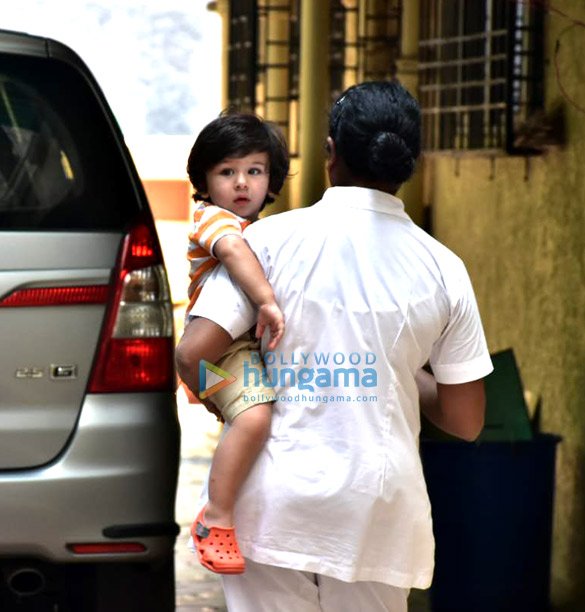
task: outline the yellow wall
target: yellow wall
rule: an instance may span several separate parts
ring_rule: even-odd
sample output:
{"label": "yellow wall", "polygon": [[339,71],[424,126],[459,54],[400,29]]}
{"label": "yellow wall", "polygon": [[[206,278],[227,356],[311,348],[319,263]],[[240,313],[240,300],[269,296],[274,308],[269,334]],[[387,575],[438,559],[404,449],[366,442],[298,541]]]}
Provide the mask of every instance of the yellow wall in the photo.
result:
{"label": "yellow wall", "polygon": [[[558,451],[553,563],[553,599],[558,609],[570,610],[585,609],[585,388],[585,114],[566,103],[568,146],[531,159],[527,169],[524,158],[502,157],[496,159],[439,157],[431,159],[430,184],[425,191],[431,194],[435,236],[465,260],[474,284],[491,351],[514,347],[525,388],[543,397],[543,431],[560,434],[563,439]],[[560,62],[564,87],[580,104],[585,105],[585,31],[574,27],[561,40]],[[555,15],[547,18],[547,48],[549,61],[545,67],[547,109],[562,98],[551,61],[556,39],[569,22]],[[557,0],[554,5],[577,19],[585,20],[585,4],[569,0]]]}

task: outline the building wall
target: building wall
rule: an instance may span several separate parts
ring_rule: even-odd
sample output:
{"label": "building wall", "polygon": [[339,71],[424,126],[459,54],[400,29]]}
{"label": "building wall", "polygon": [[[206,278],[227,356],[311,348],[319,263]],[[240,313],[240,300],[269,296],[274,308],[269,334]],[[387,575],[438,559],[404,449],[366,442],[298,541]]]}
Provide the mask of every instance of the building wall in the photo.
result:
{"label": "building wall", "polygon": [[[491,352],[513,347],[526,389],[542,400],[542,430],[563,436],[558,452],[553,559],[553,598],[558,609],[575,610],[585,609],[585,586],[581,584],[585,571],[585,335],[583,328],[585,305],[585,201],[585,115],[565,101],[568,141],[566,146],[529,159],[502,156],[495,158],[442,156],[425,159],[425,170],[417,176],[424,186],[412,182],[401,192],[414,219],[422,223],[421,201],[431,204],[435,236],[465,260],[475,286]],[[562,36],[559,61],[563,86],[580,105],[585,105],[585,63],[581,61],[585,38],[584,28],[572,28]],[[416,63],[418,24],[418,2],[411,0],[403,3],[401,50],[398,75],[412,91],[416,91]],[[553,55],[557,38],[571,22],[557,14],[547,16],[546,48],[549,56],[545,67],[547,108],[564,99],[555,77]],[[301,200],[299,183],[303,160],[296,159],[288,198],[283,198],[282,208],[298,206]],[[585,20],[585,4],[572,0],[554,0],[550,4],[576,19]],[[366,7],[366,0],[343,0],[345,7]],[[323,139],[315,139],[314,147],[321,146]]]}
{"label": "building wall", "polygon": [[[570,610],[585,609],[585,459],[585,156],[585,114],[565,101],[568,140],[566,146],[529,160],[507,156],[495,158],[439,156],[425,161],[430,166],[426,188],[432,204],[434,235],[461,256],[466,263],[475,288],[491,352],[511,347],[515,352],[525,388],[542,398],[542,430],[562,435],[563,440],[558,450],[553,556],[553,599],[557,609]],[[585,33],[582,28],[573,28],[562,37],[558,59],[563,87],[580,105],[585,105],[585,64],[582,59],[585,48]],[[556,14],[547,17],[546,47],[548,56],[545,68],[547,109],[563,99],[555,76],[553,54],[558,35],[571,23]],[[569,0],[556,0],[553,5],[580,20],[585,20],[585,5]]]}

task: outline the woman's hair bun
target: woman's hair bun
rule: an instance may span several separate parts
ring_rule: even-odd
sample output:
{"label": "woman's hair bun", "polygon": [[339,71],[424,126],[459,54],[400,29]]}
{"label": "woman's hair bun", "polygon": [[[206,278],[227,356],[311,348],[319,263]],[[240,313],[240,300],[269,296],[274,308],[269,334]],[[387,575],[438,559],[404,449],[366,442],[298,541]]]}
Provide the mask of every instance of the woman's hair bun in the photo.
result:
{"label": "woman's hair bun", "polygon": [[380,131],[372,138],[369,148],[369,170],[373,176],[381,178],[385,177],[390,179],[394,183],[403,183],[410,177],[414,169],[415,163],[415,159],[412,152],[402,137],[398,134],[388,131]]}

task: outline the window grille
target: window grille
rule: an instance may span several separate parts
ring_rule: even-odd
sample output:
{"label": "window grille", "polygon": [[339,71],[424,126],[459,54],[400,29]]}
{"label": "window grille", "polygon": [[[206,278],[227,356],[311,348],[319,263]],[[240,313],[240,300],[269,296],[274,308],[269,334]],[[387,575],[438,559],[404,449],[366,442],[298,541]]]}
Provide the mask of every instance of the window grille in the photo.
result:
{"label": "window grille", "polygon": [[299,100],[300,65],[300,30],[301,26],[300,17],[300,10],[301,0],[292,0],[291,5],[290,50],[290,64],[289,83],[291,100]]}
{"label": "window grille", "polygon": [[256,0],[232,0],[230,4],[229,53],[228,105],[240,111],[254,111],[256,104],[256,97],[255,92],[257,77],[257,39],[258,13]]}
{"label": "window grille", "polygon": [[358,41],[358,80],[382,80],[395,78],[396,72],[396,66],[395,62],[399,52],[402,0],[365,0],[360,3],[360,19],[361,23]]}
{"label": "window grille", "polygon": [[348,9],[345,8],[340,0],[331,0],[330,11],[329,58],[330,90],[330,103],[332,103],[340,96],[344,89],[344,78],[346,67],[345,55],[346,35],[345,29],[346,25],[346,13]]}
{"label": "window grille", "polygon": [[[279,124],[287,137],[291,154],[295,155],[296,147],[294,125],[291,125],[291,102],[293,98],[291,84],[291,76],[294,52],[293,34],[295,27],[299,0],[262,0],[257,2],[258,18],[256,104],[255,111],[260,115]],[[274,81],[270,82],[274,78],[279,79],[276,87]],[[282,22],[289,25],[283,31]],[[275,24],[275,16],[279,23]]]}
{"label": "window grille", "polygon": [[419,41],[419,98],[422,106],[424,147],[426,151],[469,150],[486,150],[503,149],[509,152],[521,152],[514,148],[514,132],[536,111],[543,107],[542,71],[543,63],[543,11],[532,3],[521,0],[421,0],[421,29]]}
{"label": "window grille", "polygon": [[396,60],[399,55],[401,16],[401,0],[365,0],[355,3],[347,3],[342,0],[331,0],[330,57],[331,97],[332,103],[349,85],[366,80],[381,80],[393,78],[396,74]]}
{"label": "window grille", "polygon": [[291,157],[298,157],[300,148],[300,103],[299,99],[300,85],[300,39],[301,19],[300,15],[301,7],[301,0],[292,0],[291,4],[290,53],[289,87],[290,105],[290,120],[289,141],[290,153]]}
{"label": "window grille", "polygon": [[[289,102],[288,121],[278,121],[287,132],[291,156],[298,156],[300,122],[299,93],[301,0],[230,0],[229,80],[228,101],[231,106],[243,111],[254,111],[265,117],[267,102]],[[362,80],[392,78],[396,72],[395,60],[398,56],[401,14],[401,0],[367,0],[346,5],[342,0],[330,0],[329,66],[330,74],[330,101],[334,102],[348,85]],[[288,90],[286,98],[268,97],[267,74],[270,68],[288,69]],[[280,40],[271,32],[270,17],[276,11],[287,14],[290,26],[288,40]],[[288,61],[282,64],[268,63],[270,45],[287,45]]]}

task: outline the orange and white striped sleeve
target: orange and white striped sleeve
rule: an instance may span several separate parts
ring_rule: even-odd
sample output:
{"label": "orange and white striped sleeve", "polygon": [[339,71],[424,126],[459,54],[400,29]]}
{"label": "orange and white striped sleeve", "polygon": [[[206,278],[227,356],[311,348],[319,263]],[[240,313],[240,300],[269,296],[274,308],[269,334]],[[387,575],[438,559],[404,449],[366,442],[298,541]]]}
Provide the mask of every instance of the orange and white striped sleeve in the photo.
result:
{"label": "orange and white striped sleeve", "polygon": [[219,261],[213,254],[213,249],[218,240],[227,235],[237,235],[242,237],[242,232],[251,222],[215,205],[201,204],[196,210],[193,217],[194,223],[193,231],[189,235],[189,242],[187,256],[190,266],[189,272],[190,282],[188,290],[189,302],[188,312],[195,302],[205,282]]}
{"label": "orange and white striped sleeve", "polygon": [[203,249],[210,255],[215,258],[213,251],[215,245],[219,239],[227,235],[233,235],[242,236],[243,225],[238,216],[231,212],[214,205],[202,205],[194,212],[194,227],[192,232],[189,236],[190,243],[189,248],[190,251],[199,248]]}

